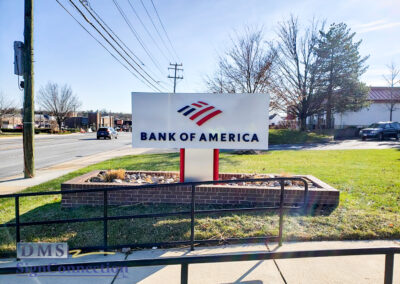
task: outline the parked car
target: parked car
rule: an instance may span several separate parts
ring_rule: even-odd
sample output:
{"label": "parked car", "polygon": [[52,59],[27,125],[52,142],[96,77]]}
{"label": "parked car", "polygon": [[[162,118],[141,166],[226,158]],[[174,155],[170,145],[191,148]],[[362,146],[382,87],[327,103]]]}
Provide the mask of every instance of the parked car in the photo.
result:
{"label": "parked car", "polygon": [[372,124],[367,128],[362,129],[360,132],[360,136],[362,140],[366,140],[368,138],[376,138],[380,140],[384,140],[386,138],[396,138],[396,140],[399,140],[400,134],[400,128],[398,123],[396,122],[378,122],[380,123],[376,123]]}
{"label": "parked car", "polygon": [[100,127],[97,132],[97,139],[100,139],[102,137],[105,139],[110,139],[114,138],[116,139],[118,138],[118,134],[117,131],[113,130],[115,129],[111,127]]}
{"label": "parked car", "polygon": [[398,133],[400,133],[400,123],[398,122],[393,122],[394,127],[398,130]]}

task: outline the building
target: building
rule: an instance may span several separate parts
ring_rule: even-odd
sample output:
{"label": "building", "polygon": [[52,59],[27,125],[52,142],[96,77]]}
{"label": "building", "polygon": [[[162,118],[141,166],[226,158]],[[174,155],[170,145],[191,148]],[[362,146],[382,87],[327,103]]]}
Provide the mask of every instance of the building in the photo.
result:
{"label": "building", "polygon": [[100,126],[100,113],[98,112],[91,112],[93,113],[88,113],[88,123],[89,127],[96,131]]}
{"label": "building", "polygon": [[40,114],[35,114],[34,118],[35,120],[35,128],[51,128],[52,124],[57,123],[56,120],[56,118],[47,114],[39,113]]}
{"label": "building", "polygon": [[122,128],[124,123],[124,120],[122,119],[114,119],[114,123],[115,127],[119,127]]}
{"label": "building", "polygon": [[89,124],[89,119],[86,117],[82,117],[78,116],[80,117],[68,117],[64,122],[64,126],[68,128],[80,128],[87,129]]}
{"label": "building", "polygon": [[389,102],[393,101],[397,103],[394,110],[392,114],[392,121],[400,121],[400,87],[391,88],[389,87],[370,87],[369,97],[370,105],[356,112],[352,111],[347,112],[343,113],[336,113],[334,116],[334,122],[335,128],[343,128],[351,126],[362,127],[367,126],[375,122],[384,121],[389,121],[390,119]]}
{"label": "building", "polygon": [[112,116],[102,116],[100,119],[100,126],[103,127],[114,127],[114,117]]}
{"label": "building", "polygon": [[277,126],[281,124],[283,121],[284,123],[285,118],[280,115],[276,113],[269,116],[269,125],[272,126]]}
{"label": "building", "polygon": [[22,116],[19,114],[7,114],[0,118],[0,127],[6,129],[12,129],[16,128],[17,125],[22,125]]}

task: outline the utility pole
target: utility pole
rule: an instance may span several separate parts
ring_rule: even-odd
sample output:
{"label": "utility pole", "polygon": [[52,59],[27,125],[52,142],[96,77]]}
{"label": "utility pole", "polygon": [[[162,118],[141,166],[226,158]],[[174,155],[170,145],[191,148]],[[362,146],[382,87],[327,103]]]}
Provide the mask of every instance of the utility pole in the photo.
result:
{"label": "utility pole", "polygon": [[181,64],[176,64],[178,63],[172,64],[170,62],[170,66],[174,66],[175,67],[171,67],[167,68],[170,70],[174,70],[174,76],[172,76],[168,75],[168,78],[173,78],[174,80],[174,84],[173,93],[177,92],[176,91],[176,80],[179,79],[183,79],[183,76],[177,76],[177,72],[179,71],[183,71],[183,69],[182,68],[178,68],[178,66],[180,67],[182,66],[182,62]]}
{"label": "utility pole", "polygon": [[[177,76],[177,72],[179,71],[183,71],[183,69],[182,68],[178,68],[178,66],[180,67],[182,66],[182,62],[181,64],[176,64],[178,63],[172,64],[169,65],[174,67],[169,67],[168,70],[174,70],[174,76],[172,76],[168,75],[168,78],[173,78],[174,80],[173,93],[176,93],[176,80],[179,79],[183,79],[183,76]],[[184,162],[185,152],[185,148],[180,148],[180,170],[181,168],[180,175],[180,182],[184,182],[184,166],[183,168]]]}
{"label": "utility pole", "polygon": [[24,178],[31,178],[35,176],[34,159],[34,128],[35,124],[34,117],[34,82],[33,59],[33,0],[25,0],[24,25],[24,84],[23,129],[23,139],[24,161]]}

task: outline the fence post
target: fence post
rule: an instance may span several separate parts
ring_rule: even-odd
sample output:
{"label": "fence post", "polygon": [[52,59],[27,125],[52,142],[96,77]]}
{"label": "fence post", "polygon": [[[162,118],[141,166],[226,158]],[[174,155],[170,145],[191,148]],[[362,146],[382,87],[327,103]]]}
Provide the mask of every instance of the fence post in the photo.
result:
{"label": "fence post", "polygon": [[193,184],[191,187],[191,227],[190,244],[190,250],[193,251],[194,249],[194,229],[195,207],[195,187]]}
{"label": "fence post", "polygon": [[[16,248],[17,246],[17,245],[20,241],[20,222],[19,205],[19,196],[16,196],[15,199],[15,214],[16,232]],[[18,258],[17,259],[18,261]]]}
{"label": "fence post", "polygon": [[182,263],[181,266],[181,284],[187,284],[188,282],[188,264],[186,263]]}
{"label": "fence post", "polygon": [[304,191],[304,201],[303,199],[304,205],[303,203],[304,208],[302,209],[304,209],[303,214],[306,215],[307,213],[308,195],[308,184],[305,180],[304,183],[304,187],[305,185],[304,189],[305,193]]}
{"label": "fence post", "polygon": [[284,207],[284,180],[280,180],[281,190],[280,198],[279,219],[279,246],[282,246],[283,228],[283,219]]}
{"label": "fence post", "polygon": [[[108,213],[108,197],[107,190],[104,190],[103,193],[103,233],[103,243],[104,251],[106,251],[108,246],[108,219],[107,221]],[[104,255],[106,255],[105,253]]]}
{"label": "fence post", "polygon": [[15,213],[16,231],[16,241],[17,243],[20,242],[20,222],[19,205],[19,196],[16,196],[15,199]]}
{"label": "fence post", "polygon": [[385,256],[385,267],[384,284],[391,284],[393,283],[393,279],[394,261],[394,253],[387,253]]}

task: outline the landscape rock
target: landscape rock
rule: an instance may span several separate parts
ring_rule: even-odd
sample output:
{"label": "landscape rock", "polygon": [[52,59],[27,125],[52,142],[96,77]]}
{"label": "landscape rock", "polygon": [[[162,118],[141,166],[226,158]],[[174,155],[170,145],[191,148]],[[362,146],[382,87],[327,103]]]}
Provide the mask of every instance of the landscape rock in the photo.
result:
{"label": "landscape rock", "polygon": [[103,181],[100,177],[96,176],[89,179],[91,180],[88,181],[93,182],[102,182]]}
{"label": "landscape rock", "polygon": [[[116,183],[127,183],[139,185],[152,184],[167,184],[178,183],[180,182],[179,175],[165,176],[159,176],[156,174],[135,173],[131,173],[127,172],[124,179],[115,179],[111,182]],[[243,182],[235,183],[237,182],[226,183],[226,185],[232,186],[237,187],[235,186],[257,187],[257,186],[266,187],[271,187],[280,188],[280,181],[256,181],[254,182]],[[232,177],[231,180],[244,179],[253,179],[272,178],[281,176],[279,175],[275,175],[259,174],[253,173],[255,174],[243,174],[238,177]],[[87,182],[105,182],[105,178],[106,172],[102,171],[96,176],[92,177],[87,180]],[[285,182],[285,186],[300,187],[304,187],[302,182],[297,181],[293,181],[287,180]],[[310,184],[309,187],[313,187]]]}

